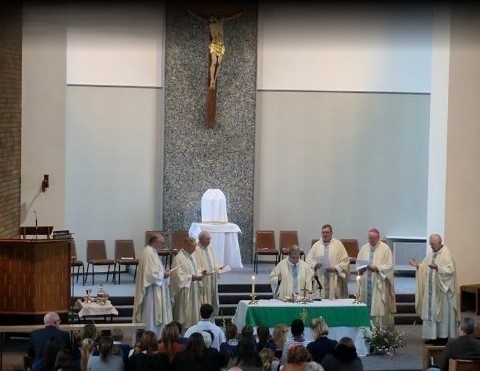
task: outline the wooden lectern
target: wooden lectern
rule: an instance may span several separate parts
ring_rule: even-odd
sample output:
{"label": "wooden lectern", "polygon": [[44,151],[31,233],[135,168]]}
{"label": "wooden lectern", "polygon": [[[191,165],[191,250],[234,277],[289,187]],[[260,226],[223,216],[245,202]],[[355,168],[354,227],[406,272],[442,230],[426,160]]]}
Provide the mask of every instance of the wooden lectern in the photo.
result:
{"label": "wooden lectern", "polygon": [[72,239],[47,239],[31,240],[20,239],[16,240],[0,240],[0,315],[38,315],[53,311],[59,313],[68,313],[70,305],[70,267]]}

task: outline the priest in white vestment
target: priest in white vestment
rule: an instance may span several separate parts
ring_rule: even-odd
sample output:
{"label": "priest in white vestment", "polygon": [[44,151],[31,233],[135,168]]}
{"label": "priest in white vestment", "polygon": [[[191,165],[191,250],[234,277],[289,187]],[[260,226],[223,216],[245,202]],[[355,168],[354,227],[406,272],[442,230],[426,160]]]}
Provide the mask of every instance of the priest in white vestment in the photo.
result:
{"label": "priest in white vestment", "polygon": [[214,316],[218,315],[219,307],[218,285],[218,281],[220,277],[219,270],[221,267],[216,260],[213,248],[210,244],[211,238],[209,231],[202,231],[198,236],[199,241],[196,247],[194,254],[195,257],[205,275],[202,281],[203,286],[201,296],[202,296],[201,303],[204,304],[211,304],[214,310],[213,314]]}
{"label": "priest in white vestment", "polygon": [[410,260],[409,264],[417,268],[416,275],[416,308],[417,314],[421,316],[423,322],[422,327],[422,337],[426,342],[434,344],[446,344],[447,338],[455,337],[456,333],[456,325],[460,318],[457,308],[456,293],[456,277],[455,266],[451,252],[446,245],[443,245],[441,236],[437,234],[432,234],[429,238],[429,242],[432,250],[427,255],[421,263],[414,259]]}
{"label": "priest in white vestment", "polygon": [[[348,282],[350,270],[350,261],[346,250],[342,242],[332,237],[333,231],[331,225],[327,224],[321,228],[322,238],[318,242],[313,245],[308,254],[306,261],[314,271],[314,275],[320,281],[321,287],[321,297],[333,300],[336,298],[348,298]],[[318,297],[318,290],[314,289],[315,296]]]}
{"label": "priest in white vestment", "polygon": [[359,286],[358,293],[359,295],[358,300],[367,304],[371,318],[377,326],[386,327],[394,324],[394,319],[393,314],[396,313],[396,301],[394,287],[394,269],[392,252],[389,246],[380,240],[380,232],[375,228],[371,228],[368,233],[368,242],[361,247],[357,257],[357,264],[361,260],[367,263],[366,267],[359,269],[358,273],[360,278],[357,284]]}
{"label": "priest in white vestment", "polygon": [[136,283],[133,312],[133,322],[142,322],[146,324],[146,329],[154,332],[160,339],[163,326],[169,323],[173,320],[169,288],[169,271],[165,270],[158,255],[157,249],[162,248],[165,242],[164,237],[160,234],[155,234],[150,237],[148,244],[144,249],[141,257],[139,261]]}
{"label": "priest in white vestment", "polygon": [[172,263],[170,282],[170,288],[173,306],[173,319],[181,324],[185,330],[199,321],[199,315],[201,303],[202,280],[204,276],[202,270],[193,253],[196,247],[196,240],[190,237],[185,239],[184,247],[175,257]]}
{"label": "priest in white vestment", "polygon": [[289,248],[289,256],[278,263],[270,274],[272,291],[274,298],[282,300],[286,297],[291,297],[293,293],[305,297],[312,291],[312,287],[313,271],[307,263],[300,259],[300,255],[301,249],[295,245]]}

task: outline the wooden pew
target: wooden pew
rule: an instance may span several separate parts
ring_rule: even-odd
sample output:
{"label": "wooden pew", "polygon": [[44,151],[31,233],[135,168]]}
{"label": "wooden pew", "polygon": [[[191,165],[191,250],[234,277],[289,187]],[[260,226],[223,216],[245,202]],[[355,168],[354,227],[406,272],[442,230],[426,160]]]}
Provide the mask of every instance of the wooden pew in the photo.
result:
{"label": "wooden pew", "polygon": [[425,344],[423,348],[422,367],[422,371],[426,371],[431,364],[431,360],[433,357],[433,361],[435,365],[439,364],[440,357],[442,353],[445,348],[445,346],[426,345]]}
{"label": "wooden pew", "polygon": [[[16,325],[0,326],[0,370],[4,369],[3,368],[3,350],[7,333],[30,333],[35,330],[44,328],[46,325],[40,325]],[[143,323],[100,323],[95,325],[99,331],[105,330],[109,330],[115,327],[120,328],[123,330],[130,330],[145,329],[146,325]],[[80,331],[84,328],[85,324],[61,324],[59,329],[69,332],[73,342],[73,337],[76,332]]]}
{"label": "wooden pew", "polygon": [[476,371],[480,370],[480,359],[450,359],[449,362],[449,371]]}

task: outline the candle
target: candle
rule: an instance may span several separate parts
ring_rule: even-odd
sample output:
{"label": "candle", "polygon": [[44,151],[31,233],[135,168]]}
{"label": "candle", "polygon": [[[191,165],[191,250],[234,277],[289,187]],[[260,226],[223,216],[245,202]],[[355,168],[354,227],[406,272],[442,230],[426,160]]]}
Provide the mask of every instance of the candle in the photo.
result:
{"label": "candle", "polygon": [[252,296],[256,295],[255,294],[255,276],[252,276]]}
{"label": "candle", "polygon": [[356,297],[357,301],[360,293],[360,284],[361,276],[359,275],[358,274],[356,278],[357,284],[357,288]]}

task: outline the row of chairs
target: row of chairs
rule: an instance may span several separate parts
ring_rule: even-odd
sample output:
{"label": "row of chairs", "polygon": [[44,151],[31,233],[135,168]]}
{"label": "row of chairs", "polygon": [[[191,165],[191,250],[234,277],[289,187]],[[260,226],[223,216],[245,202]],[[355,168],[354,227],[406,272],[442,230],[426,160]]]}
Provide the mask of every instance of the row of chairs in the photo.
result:
{"label": "row of chairs", "polygon": [[[275,237],[275,232],[272,230],[259,230],[255,231],[254,246],[255,251],[254,256],[254,272],[258,273],[258,264],[260,256],[273,256],[275,259],[275,265],[283,258],[288,255],[288,251],[291,246],[295,245],[299,246],[298,231],[294,230],[281,230],[279,233],[279,250],[277,247]],[[358,239],[340,239],[347,251],[351,264],[355,261],[359,251]],[[302,249],[300,255],[305,261],[305,254],[303,250]],[[312,246],[320,239],[312,239],[311,246]]]}
{"label": "row of chairs", "polygon": [[85,273],[84,262],[78,258],[75,242],[73,240],[72,247],[71,266],[75,274],[75,268],[77,268],[76,278],[76,282],[78,282],[81,268],[82,272],[84,286],[87,280],[90,267],[92,268],[92,285],[95,285],[95,266],[107,266],[107,283],[110,273],[110,269],[113,265],[112,279],[115,284],[118,276],[118,283],[120,284],[121,267],[135,266],[134,281],[136,277],[137,268],[139,261],[135,256],[134,240],[115,240],[114,259],[109,259],[107,256],[105,240],[87,240],[87,248],[86,252],[87,268]]}
{"label": "row of chairs", "polygon": [[[95,266],[107,266],[107,282],[110,274],[110,269],[113,265],[112,281],[116,284],[118,276],[118,283],[120,284],[121,267],[135,266],[134,280],[135,282],[137,269],[139,261],[135,255],[135,249],[133,240],[115,240],[114,259],[109,259],[107,256],[105,240],[87,240],[86,258],[87,264],[87,268],[85,273],[84,261],[78,259],[75,242],[73,240],[71,263],[74,274],[76,269],[76,282],[78,282],[80,274],[80,270],[82,270],[83,284],[85,284],[88,278],[88,274],[91,266],[92,270],[92,285],[96,284],[94,283]],[[163,248],[157,250],[159,256],[163,258],[165,266],[171,266],[173,257],[178,253],[183,246],[185,238],[189,236],[187,231],[174,231],[169,233],[161,231],[145,231],[145,244],[147,244],[151,236],[159,233],[166,237],[166,243]]]}

